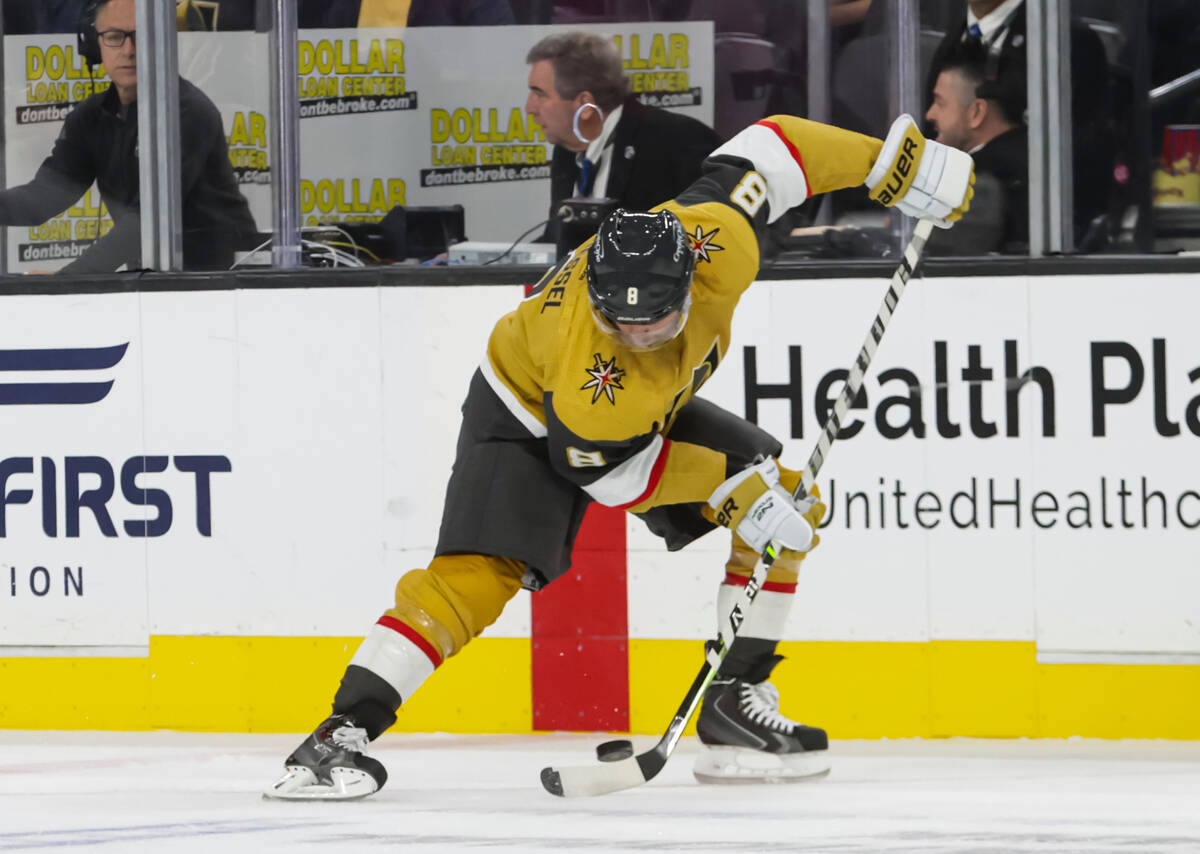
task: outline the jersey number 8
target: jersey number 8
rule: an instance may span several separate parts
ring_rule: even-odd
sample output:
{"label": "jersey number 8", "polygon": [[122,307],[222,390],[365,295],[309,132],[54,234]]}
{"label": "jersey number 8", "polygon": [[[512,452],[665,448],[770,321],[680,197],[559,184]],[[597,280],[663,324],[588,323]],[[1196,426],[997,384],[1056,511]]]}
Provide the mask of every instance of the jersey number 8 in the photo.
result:
{"label": "jersey number 8", "polygon": [[767,187],[764,179],[758,172],[750,171],[743,178],[730,194],[730,199],[743,210],[751,219],[755,216],[767,197]]}

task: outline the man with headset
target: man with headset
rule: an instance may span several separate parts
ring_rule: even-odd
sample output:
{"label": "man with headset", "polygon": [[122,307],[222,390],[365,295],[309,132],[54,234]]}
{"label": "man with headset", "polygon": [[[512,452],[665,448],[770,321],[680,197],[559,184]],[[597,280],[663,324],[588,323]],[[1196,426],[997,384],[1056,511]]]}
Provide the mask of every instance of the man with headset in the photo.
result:
{"label": "man with headset", "polygon": [[[78,23],[78,50],[90,67],[102,64],[113,85],[79,103],[67,117],[52,150],[29,183],[0,192],[0,225],[38,225],[66,210],[96,181],[114,226],[61,271],[70,273],[109,272],[122,268],[141,268],[138,120],[136,110],[138,80],[135,0],[89,0]],[[183,245],[184,269],[207,270],[228,268],[234,261],[234,248],[256,234],[255,223],[232,170],[221,116],[212,101],[192,83],[179,79]]]}
{"label": "man with headset", "polygon": [[551,162],[550,223],[542,239],[561,244],[557,212],[563,200],[574,196],[610,199],[627,210],[644,211],[675,196],[700,176],[701,163],[722,141],[714,130],[692,117],[643,104],[630,90],[620,55],[611,39],[594,33],[576,31],[548,35],[532,47],[525,58],[530,67],[526,111],[542,126],[547,142],[555,144]]}

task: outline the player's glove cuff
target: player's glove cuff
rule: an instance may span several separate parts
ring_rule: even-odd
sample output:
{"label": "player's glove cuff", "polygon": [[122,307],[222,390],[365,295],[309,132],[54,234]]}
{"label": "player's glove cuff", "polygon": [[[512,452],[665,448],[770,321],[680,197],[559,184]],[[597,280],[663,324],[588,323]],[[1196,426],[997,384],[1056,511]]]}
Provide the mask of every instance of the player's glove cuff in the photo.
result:
{"label": "player's glove cuff", "polygon": [[871,198],[886,206],[895,206],[903,213],[918,218],[930,218],[938,227],[948,228],[967,211],[974,192],[973,159],[965,152],[923,137],[911,116],[904,114],[894,121],[882,149],[865,182]]}
{"label": "player's glove cuff", "polygon": [[773,539],[785,547],[798,551],[808,550],[813,542],[813,527],[794,505],[791,496],[779,483],[779,469],[772,458],[741,471],[722,483],[709,499],[708,504],[715,512],[717,522],[733,530],[753,549],[761,553]]}

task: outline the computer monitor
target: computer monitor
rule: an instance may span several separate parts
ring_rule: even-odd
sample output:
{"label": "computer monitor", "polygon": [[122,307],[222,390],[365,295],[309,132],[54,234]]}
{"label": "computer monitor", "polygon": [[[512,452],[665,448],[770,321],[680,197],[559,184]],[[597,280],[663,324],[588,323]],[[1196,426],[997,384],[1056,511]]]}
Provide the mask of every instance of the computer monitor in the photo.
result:
{"label": "computer monitor", "polygon": [[395,248],[394,259],[398,261],[408,259],[427,260],[447,251],[449,245],[466,240],[464,210],[462,204],[442,206],[395,206],[378,225],[384,236],[391,241]]}

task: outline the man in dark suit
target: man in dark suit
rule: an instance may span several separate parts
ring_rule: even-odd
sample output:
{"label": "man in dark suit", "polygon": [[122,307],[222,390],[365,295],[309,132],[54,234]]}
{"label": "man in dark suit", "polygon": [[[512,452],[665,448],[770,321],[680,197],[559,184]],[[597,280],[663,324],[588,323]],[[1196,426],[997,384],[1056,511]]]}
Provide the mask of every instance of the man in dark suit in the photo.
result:
{"label": "man in dark suit", "polygon": [[564,199],[577,196],[613,199],[619,207],[643,212],[677,195],[700,175],[700,163],[722,141],[715,131],[696,119],[642,104],[629,90],[618,50],[610,39],[591,33],[569,32],[551,35],[537,43],[526,56],[531,67],[526,111],[543,127],[547,141],[555,145],[551,169],[550,225],[541,239],[558,243],[557,209]]}
{"label": "man in dark suit", "polygon": [[933,101],[925,117],[937,127],[937,141],[969,153],[975,162],[975,195],[970,208],[952,232],[940,230],[929,239],[928,252],[937,255],[981,255],[993,252],[1020,253],[1028,252],[1028,141],[1025,125],[1014,112],[1022,97],[986,81],[986,47],[970,42],[958,45],[944,60],[934,88]]}
{"label": "man in dark suit", "polygon": [[[1106,212],[1113,187],[1113,171],[1115,160],[1115,136],[1109,67],[1102,42],[1087,26],[1073,21],[1071,28],[1072,128],[1074,170],[1074,218],[1076,243],[1083,241],[1093,220]],[[950,28],[934,54],[926,84],[926,105],[931,104],[933,91],[940,70],[949,56],[961,43],[974,41],[986,48],[988,57],[985,67],[985,88],[995,85],[1015,94],[1014,117],[1025,122],[1028,33],[1024,0],[966,0],[960,22]]]}

